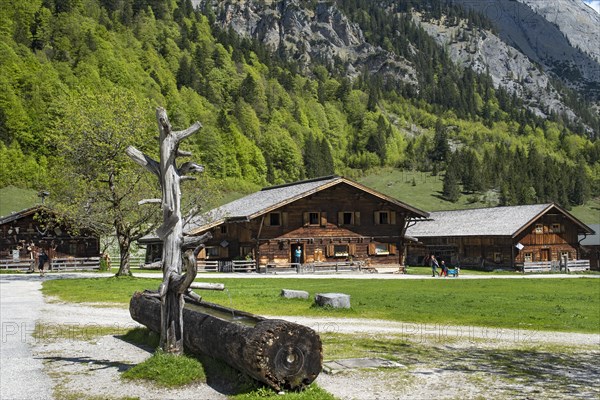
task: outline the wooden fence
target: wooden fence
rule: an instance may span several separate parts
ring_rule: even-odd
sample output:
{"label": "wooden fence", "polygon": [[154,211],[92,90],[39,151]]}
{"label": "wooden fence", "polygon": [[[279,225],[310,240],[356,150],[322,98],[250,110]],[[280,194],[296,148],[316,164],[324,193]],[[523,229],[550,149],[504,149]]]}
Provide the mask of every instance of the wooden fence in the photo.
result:
{"label": "wooden fence", "polygon": [[342,261],[338,262],[300,263],[270,264],[262,265],[258,271],[254,260],[233,260],[229,261],[223,260],[198,260],[198,272],[249,272],[274,273],[279,274],[286,273],[301,274],[330,273],[353,272],[367,271],[372,273],[371,269],[366,268],[363,261],[354,262]]}
{"label": "wooden fence", "polygon": [[[100,268],[100,257],[88,257],[84,258],[55,258],[50,260],[50,271],[84,270],[96,270]],[[2,259],[0,262],[0,268],[2,269],[19,271],[30,270],[34,267],[34,261],[27,259],[21,259],[17,260],[11,259]]]}
{"label": "wooden fence", "polygon": [[519,265],[522,269],[523,273],[549,273],[553,272],[556,273],[565,272],[569,273],[574,272],[582,272],[590,269],[590,260],[568,260],[565,267],[565,265],[561,265],[559,261],[547,261],[529,262],[525,262]]}
{"label": "wooden fence", "polygon": [[303,264],[297,263],[275,264],[267,264],[261,267],[260,272],[264,272],[266,274],[280,274],[285,273],[308,274],[312,274],[325,273],[323,274],[336,273],[359,272],[364,270],[372,273],[371,269],[366,269],[364,262],[360,261],[356,262],[346,261],[341,261],[339,262],[330,262],[308,263]]}
{"label": "wooden fence", "polygon": [[28,270],[32,268],[34,261],[27,259],[21,259],[17,260],[11,259],[0,259],[0,268],[8,270],[8,269],[13,270]]}
{"label": "wooden fence", "polygon": [[590,270],[590,260],[572,260],[567,262],[567,264],[566,268],[568,273],[575,272],[584,272],[582,271]]}
{"label": "wooden fence", "polygon": [[198,272],[251,272],[256,270],[256,266],[255,261],[251,260],[199,260],[197,263],[198,268]]}

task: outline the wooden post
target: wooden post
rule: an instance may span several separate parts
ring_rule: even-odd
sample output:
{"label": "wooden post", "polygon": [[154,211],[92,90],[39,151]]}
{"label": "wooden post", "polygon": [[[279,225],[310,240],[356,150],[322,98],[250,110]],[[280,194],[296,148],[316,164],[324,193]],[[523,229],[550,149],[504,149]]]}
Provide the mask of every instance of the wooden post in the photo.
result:
{"label": "wooden post", "polygon": [[[160,202],[163,213],[163,224],[157,229],[157,234],[163,243],[162,265],[163,279],[158,292],[161,299],[161,333],[160,346],[164,351],[179,354],[183,354],[183,320],[184,294],[189,292],[189,287],[195,278],[197,273],[196,260],[197,255],[210,235],[206,235],[189,240],[184,240],[183,233],[183,220],[181,210],[181,200],[180,181],[187,179],[196,179],[185,175],[190,172],[203,172],[203,167],[191,162],[186,162],[178,167],[176,161],[176,157],[192,155],[178,149],[181,141],[198,131],[202,126],[198,121],[184,131],[173,131],[166,112],[163,108],[157,108],[156,113],[159,132],[160,160],[158,162],[131,146],[125,152],[137,163],[156,175],[161,185],[162,195]],[[182,258],[182,248],[187,245],[197,246],[194,250],[186,252],[186,258]],[[182,275],[182,267],[185,263],[186,273]],[[156,200],[143,200],[142,202],[156,202]]]}

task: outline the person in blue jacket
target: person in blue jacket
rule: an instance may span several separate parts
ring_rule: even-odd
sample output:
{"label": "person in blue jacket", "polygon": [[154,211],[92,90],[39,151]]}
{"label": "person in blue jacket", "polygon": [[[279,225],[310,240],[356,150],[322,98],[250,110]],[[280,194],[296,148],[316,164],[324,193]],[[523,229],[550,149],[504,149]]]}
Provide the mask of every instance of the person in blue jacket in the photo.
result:
{"label": "person in blue jacket", "polygon": [[302,252],[300,246],[297,246],[294,251],[294,263],[298,263],[299,264],[301,260]]}

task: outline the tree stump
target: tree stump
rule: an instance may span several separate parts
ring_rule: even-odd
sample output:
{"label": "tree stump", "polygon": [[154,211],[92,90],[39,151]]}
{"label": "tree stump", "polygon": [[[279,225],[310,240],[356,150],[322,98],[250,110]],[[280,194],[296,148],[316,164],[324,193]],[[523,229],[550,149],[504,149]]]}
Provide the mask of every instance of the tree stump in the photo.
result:
{"label": "tree stump", "polygon": [[[184,327],[183,340],[186,350],[192,353],[206,355],[223,361],[232,367],[268,385],[277,391],[288,390],[301,390],[314,381],[322,369],[322,344],[319,336],[314,330],[299,324],[277,319],[269,319],[241,311],[205,302],[199,302],[187,297],[183,313]],[[156,332],[160,332],[161,327],[160,314],[160,300],[155,292],[137,293],[133,295],[130,304],[130,312],[133,319]]]}

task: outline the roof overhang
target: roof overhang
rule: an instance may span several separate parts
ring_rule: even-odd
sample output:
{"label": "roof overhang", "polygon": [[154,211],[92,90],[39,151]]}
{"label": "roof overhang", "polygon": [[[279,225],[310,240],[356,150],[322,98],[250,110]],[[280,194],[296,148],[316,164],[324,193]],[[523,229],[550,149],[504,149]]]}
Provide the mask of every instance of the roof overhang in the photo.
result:
{"label": "roof overhang", "polygon": [[528,222],[511,235],[514,238],[519,235],[527,228],[533,223],[553,209],[555,209],[558,211],[575,224],[578,228],[578,234],[594,234],[595,232],[589,227],[575,217],[570,213],[559,206],[551,202],[545,209],[541,211]]}
{"label": "roof overhang", "polygon": [[21,211],[17,212],[5,217],[0,219],[0,226],[17,220],[23,218],[41,211],[49,212],[53,212],[47,206],[37,205]]}
{"label": "roof overhang", "polygon": [[[337,176],[328,176],[330,177],[317,178],[313,181],[323,180],[323,184],[317,186],[313,188],[279,202],[254,213],[247,215],[242,215],[222,218],[194,228],[187,232],[188,235],[196,235],[220,225],[224,223],[237,222],[247,222],[267,214],[287,205],[324,190],[342,184],[346,184],[388,202],[404,209],[408,211],[409,217],[419,219],[429,217],[429,213],[416,208],[405,203],[376,191],[358,183],[343,177]],[[264,188],[263,191],[294,185],[292,184],[281,185]]]}

